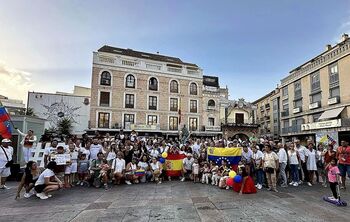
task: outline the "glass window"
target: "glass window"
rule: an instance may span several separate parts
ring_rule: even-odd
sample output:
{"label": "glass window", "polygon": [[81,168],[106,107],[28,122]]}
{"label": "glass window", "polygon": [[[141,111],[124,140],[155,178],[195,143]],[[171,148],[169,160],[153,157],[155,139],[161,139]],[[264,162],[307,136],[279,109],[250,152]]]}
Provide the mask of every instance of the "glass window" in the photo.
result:
{"label": "glass window", "polygon": [[98,128],[109,128],[110,114],[110,113],[99,112],[98,115]]}
{"label": "glass window", "polygon": [[321,93],[319,93],[311,95],[311,103],[313,103],[321,101]]}
{"label": "glass window", "polygon": [[322,113],[320,113],[312,115],[313,121],[313,122],[317,122]]}
{"label": "glass window", "polygon": [[211,99],[208,101],[208,107],[215,107],[215,101]]}
{"label": "glass window", "polygon": [[148,115],[147,122],[148,125],[155,125],[159,122],[157,122],[158,117],[155,115]]}
{"label": "glass window", "polygon": [[294,85],[294,96],[295,100],[297,98],[301,98],[302,94],[301,83],[301,81],[299,80],[295,82]]}
{"label": "glass window", "polygon": [[339,86],[337,87],[331,88],[330,91],[330,98],[337,97],[338,96],[339,98],[340,94],[340,90]]}
{"label": "glass window", "polygon": [[104,106],[106,107],[110,106],[110,92],[100,92],[100,106]]}
{"label": "glass window", "polygon": [[178,130],[178,117],[169,117],[169,130]]}
{"label": "glass window", "polygon": [[173,93],[178,93],[178,82],[174,80],[173,79],[170,83],[170,92]]}
{"label": "glass window", "polygon": [[208,118],[208,125],[210,126],[214,126],[215,124],[215,118],[210,118],[212,117]]}
{"label": "glass window", "polygon": [[333,85],[338,85],[339,83],[339,77],[338,68],[337,64],[333,64],[329,66],[329,79],[330,85],[335,86]]}
{"label": "glass window", "polygon": [[156,78],[152,77],[151,79],[150,77],[149,84],[149,90],[158,91],[158,82]]}
{"label": "glass window", "polygon": [[134,108],[134,95],[132,94],[125,94],[125,108]]}
{"label": "glass window", "polygon": [[294,101],[294,108],[297,108],[302,107],[302,99]]}
{"label": "glass window", "polygon": [[190,131],[197,131],[198,127],[198,122],[197,118],[189,118],[189,127]]}
{"label": "glass window", "polygon": [[157,97],[155,96],[149,96],[149,110],[157,110]]}
{"label": "glass window", "polygon": [[126,88],[135,88],[135,77],[133,75],[129,74],[128,76],[127,74],[126,81]]}
{"label": "glass window", "polygon": [[282,95],[283,97],[288,96],[288,86],[287,86],[283,88],[282,91]]}
{"label": "glass window", "polygon": [[100,85],[104,85],[109,86],[111,85],[111,74],[109,72],[105,71],[103,71],[101,75],[100,81]]}
{"label": "glass window", "polygon": [[170,111],[176,111],[177,113],[178,109],[178,99],[176,98],[170,98]]}
{"label": "glass window", "polygon": [[311,91],[316,91],[320,89],[320,77],[319,72],[315,72],[317,73],[314,73],[310,75],[311,81]]}
{"label": "glass window", "polygon": [[195,83],[191,83],[190,86],[190,95],[197,95],[198,91],[197,90],[197,84]]}
{"label": "glass window", "polygon": [[135,115],[133,114],[124,114],[124,126],[128,125],[129,124],[134,124],[134,119]]}
{"label": "glass window", "polygon": [[190,112],[193,113],[197,113],[197,100],[190,100]]}

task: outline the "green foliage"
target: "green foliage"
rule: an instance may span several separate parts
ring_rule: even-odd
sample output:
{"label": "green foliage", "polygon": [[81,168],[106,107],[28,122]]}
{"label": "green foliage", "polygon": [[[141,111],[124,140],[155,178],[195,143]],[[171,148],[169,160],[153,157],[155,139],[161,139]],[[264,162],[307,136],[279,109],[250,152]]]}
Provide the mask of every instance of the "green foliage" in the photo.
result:
{"label": "green foliage", "polygon": [[71,119],[67,118],[63,118],[59,120],[57,125],[57,129],[59,133],[59,134],[63,136],[64,135],[66,136],[71,135],[72,129],[73,127]]}
{"label": "green foliage", "polygon": [[25,115],[30,116],[36,117],[34,116],[36,116],[33,109],[32,108],[28,108],[25,113]]}

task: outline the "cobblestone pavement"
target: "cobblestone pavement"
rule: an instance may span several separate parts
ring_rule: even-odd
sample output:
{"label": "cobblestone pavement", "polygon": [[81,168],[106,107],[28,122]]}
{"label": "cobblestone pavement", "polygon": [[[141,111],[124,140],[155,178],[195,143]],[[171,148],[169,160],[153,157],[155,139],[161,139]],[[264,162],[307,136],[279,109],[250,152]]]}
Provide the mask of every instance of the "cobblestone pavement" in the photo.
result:
{"label": "cobblestone pavement", "polygon": [[[105,222],[112,221],[232,221],[349,221],[350,215],[349,207],[338,207],[322,200],[322,195],[329,195],[330,190],[319,185],[312,187],[303,186],[297,187],[281,188],[279,193],[270,192],[265,190],[261,191],[256,194],[244,195],[239,195],[231,190],[221,190],[210,185],[194,184],[190,182],[173,181],[157,185],[152,183],[136,185],[124,185],[113,187],[109,190],[77,187],[67,190],[61,190],[54,193],[54,197],[47,200],[41,200],[35,197],[27,199],[14,200],[17,183],[9,183],[11,190],[0,190],[0,221],[101,221]],[[342,193],[344,200],[350,201],[349,190]]]}

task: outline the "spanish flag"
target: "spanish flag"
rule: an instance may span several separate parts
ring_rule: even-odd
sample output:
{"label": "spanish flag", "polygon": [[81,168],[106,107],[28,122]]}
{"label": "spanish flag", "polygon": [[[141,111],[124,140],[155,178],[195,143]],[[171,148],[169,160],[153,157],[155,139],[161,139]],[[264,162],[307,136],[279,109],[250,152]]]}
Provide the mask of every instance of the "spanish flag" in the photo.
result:
{"label": "spanish flag", "polygon": [[208,160],[211,161],[215,162],[217,165],[221,165],[221,161],[224,160],[225,160],[229,163],[227,164],[233,166],[238,165],[238,164],[241,159],[242,152],[242,148],[240,147],[229,148],[215,147],[208,147],[207,153],[208,157]]}
{"label": "spanish flag", "polygon": [[181,172],[183,167],[183,159],[187,157],[186,156],[185,154],[176,154],[168,153],[168,155],[166,159],[166,172],[167,176],[176,177],[181,176]]}

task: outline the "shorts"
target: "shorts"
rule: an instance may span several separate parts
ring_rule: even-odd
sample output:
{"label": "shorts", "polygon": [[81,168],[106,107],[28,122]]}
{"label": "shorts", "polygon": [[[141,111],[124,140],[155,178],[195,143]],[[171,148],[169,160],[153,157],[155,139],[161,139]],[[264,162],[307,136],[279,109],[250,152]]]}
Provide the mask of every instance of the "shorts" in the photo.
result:
{"label": "shorts", "polygon": [[37,193],[42,193],[45,188],[47,185],[46,184],[42,184],[40,185],[36,185],[34,188]]}
{"label": "shorts", "polygon": [[346,175],[347,172],[349,179],[350,177],[350,165],[344,164],[338,164],[338,166],[340,173],[341,176],[343,177],[347,176]]}
{"label": "shorts", "polygon": [[72,163],[71,165],[67,165],[65,169],[65,174],[77,173],[77,163]]}
{"label": "shorts", "polygon": [[11,175],[11,171],[9,166],[8,168],[0,168],[0,177],[7,177]]}

